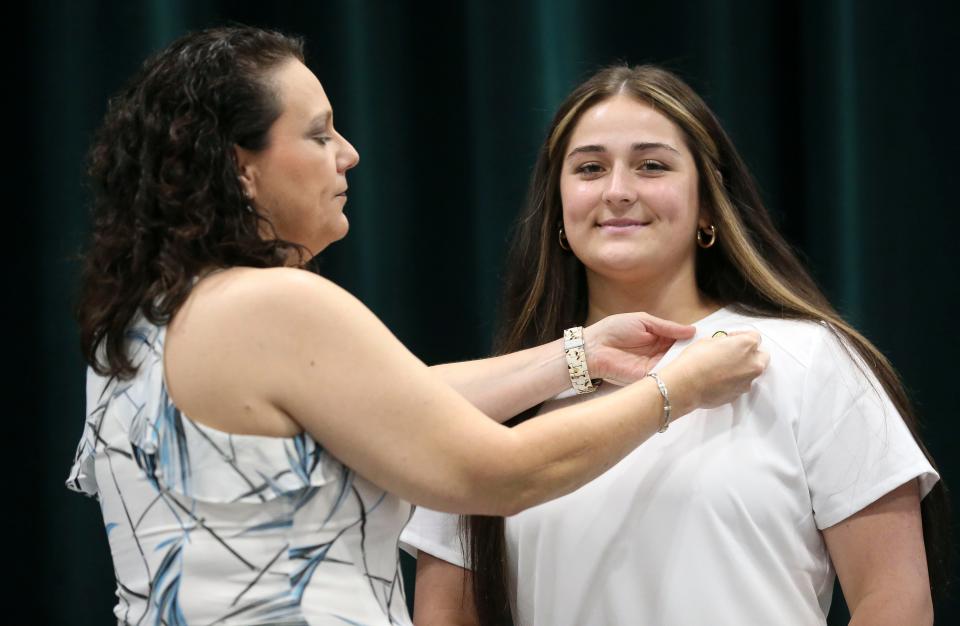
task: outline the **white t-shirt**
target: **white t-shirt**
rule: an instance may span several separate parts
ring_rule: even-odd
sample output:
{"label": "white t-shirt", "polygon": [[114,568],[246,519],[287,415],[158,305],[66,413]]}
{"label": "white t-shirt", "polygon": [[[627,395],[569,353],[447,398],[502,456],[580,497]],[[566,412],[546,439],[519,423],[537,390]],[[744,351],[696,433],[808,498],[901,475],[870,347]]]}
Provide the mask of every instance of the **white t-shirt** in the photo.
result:
{"label": "white t-shirt", "polygon": [[[714,409],[696,411],[674,422],[664,434],[657,434],[600,477],[572,493],[505,519],[511,604],[517,626],[682,625],[825,624],[836,576],[820,531],[839,522],[917,476],[923,497],[939,479],[873,375],[851,358],[835,335],[823,324],[749,317],[725,308],[697,322],[697,339],[721,330],[757,329],[771,358],[767,371],[736,402]],[[418,509],[402,536],[403,547],[415,554],[417,548],[460,566],[465,566],[457,516]],[[565,393],[544,405],[540,415],[569,404],[590,399]],[[677,342],[658,365],[669,363],[690,341]],[[615,393],[616,388],[605,384],[598,393]]]}

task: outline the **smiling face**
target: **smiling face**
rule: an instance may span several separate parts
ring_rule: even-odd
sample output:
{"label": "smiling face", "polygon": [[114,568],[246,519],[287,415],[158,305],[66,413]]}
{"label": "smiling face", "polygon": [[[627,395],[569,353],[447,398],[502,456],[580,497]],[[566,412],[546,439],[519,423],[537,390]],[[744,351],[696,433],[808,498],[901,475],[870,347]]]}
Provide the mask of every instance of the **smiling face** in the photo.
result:
{"label": "smiling face", "polygon": [[[313,256],[347,234],[349,224],[343,212],[347,190],[346,171],[357,164],[359,157],[352,145],[334,129],[332,108],[320,83],[314,74],[298,60],[291,59],[272,72],[269,77],[270,86],[276,91],[282,112],[269,130],[267,147],[256,152],[236,147],[241,181],[253,207],[273,224],[277,237],[305,246]],[[274,233],[266,232],[261,236],[272,237]]]}
{"label": "smiling face", "polygon": [[696,164],[680,129],[666,117],[647,104],[622,94],[600,102],[583,113],[570,136],[560,177],[560,192],[563,209],[563,224],[571,249],[591,273],[619,281],[641,281],[651,277],[688,271],[694,281],[695,238],[698,225],[706,226],[707,220],[700,210]]}

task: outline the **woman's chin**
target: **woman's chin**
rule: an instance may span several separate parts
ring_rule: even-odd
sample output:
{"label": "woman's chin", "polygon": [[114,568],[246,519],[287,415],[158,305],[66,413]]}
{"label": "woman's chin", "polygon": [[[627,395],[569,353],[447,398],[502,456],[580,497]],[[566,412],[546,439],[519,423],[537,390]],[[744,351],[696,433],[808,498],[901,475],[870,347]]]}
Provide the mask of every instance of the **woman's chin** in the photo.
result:
{"label": "woman's chin", "polygon": [[651,266],[651,260],[634,249],[619,251],[613,250],[607,251],[585,262],[586,266],[596,273],[606,275],[615,275],[643,273]]}
{"label": "woman's chin", "polygon": [[349,222],[345,215],[341,214],[337,219],[322,235],[322,239],[323,243],[317,251],[318,253],[331,244],[341,240],[346,237],[349,231]]}

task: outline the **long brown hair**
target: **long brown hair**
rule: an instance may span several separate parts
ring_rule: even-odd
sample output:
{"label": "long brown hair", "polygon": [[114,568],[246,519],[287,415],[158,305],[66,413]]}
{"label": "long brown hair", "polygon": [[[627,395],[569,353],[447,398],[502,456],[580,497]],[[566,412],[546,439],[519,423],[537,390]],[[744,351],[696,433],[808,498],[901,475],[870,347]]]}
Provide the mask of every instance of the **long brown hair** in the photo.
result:
{"label": "long brown hair", "polygon": [[[577,87],[560,105],[534,167],[527,202],[515,229],[508,258],[496,352],[502,354],[542,344],[561,335],[564,328],[584,323],[588,310],[585,270],[578,258],[560,249],[557,234],[562,217],[559,183],[563,156],[572,132],[583,113],[595,105],[621,93],[654,107],[680,128],[697,166],[701,202],[719,232],[716,245],[709,250],[697,249],[696,280],[701,293],[714,302],[737,305],[745,313],[763,317],[825,321],[838,337],[870,368],[894,404],[932,465],[933,461],[917,434],[917,419],[898,376],[886,357],[837,313],[777,229],[762,202],[752,176],[712,111],[686,83],[670,72],[654,65],[616,66],[602,70]],[[507,576],[503,517],[471,516],[465,520],[476,605],[482,626],[503,626],[512,622],[506,586]],[[922,501],[922,518],[931,583],[936,591],[945,591],[950,547],[947,492],[941,480]],[[512,419],[512,425],[533,416],[538,406]]]}
{"label": "long brown hair", "polygon": [[113,97],[89,153],[89,174],[94,198],[92,238],[84,259],[77,315],[80,327],[81,347],[88,363],[101,375],[129,377],[137,371],[126,352],[126,328],[138,313],[155,323],[166,323],[183,303],[196,276],[211,268],[236,266],[266,267],[283,265],[291,252],[301,252],[302,247],[279,239],[261,237],[273,227],[247,204],[240,184],[234,154],[235,145],[257,151],[267,146],[269,129],[281,112],[281,104],[269,81],[269,71],[292,59],[304,61],[301,39],[252,27],[235,26],[188,33],[146,60],[122,91]]}

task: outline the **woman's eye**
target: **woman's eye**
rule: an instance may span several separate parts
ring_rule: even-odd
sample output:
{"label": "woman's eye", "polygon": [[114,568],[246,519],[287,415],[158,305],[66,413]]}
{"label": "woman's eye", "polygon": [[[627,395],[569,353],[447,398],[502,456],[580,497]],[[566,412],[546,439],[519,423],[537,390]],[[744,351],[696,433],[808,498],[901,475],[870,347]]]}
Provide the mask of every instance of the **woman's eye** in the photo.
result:
{"label": "woman's eye", "polygon": [[317,135],[319,136],[314,136],[313,138],[316,142],[322,146],[326,145],[331,139],[329,136],[321,135]]}
{"label": "woman's eye", "polygon": [[643,171],[650,172],[660,172],[667,171],[668,168],[662,163],[657,161],[651,160],[645,160],[640,163],[639,169]]}
{"label": "woman's eye", "polygon": [[577,167],[575,171],[578,174],[596,174],[602,172],[602,168],[599,164],[595,163],[586,163]]}

